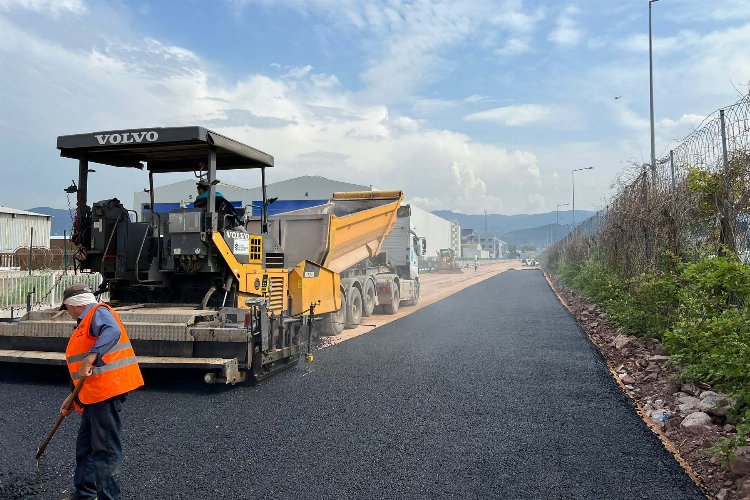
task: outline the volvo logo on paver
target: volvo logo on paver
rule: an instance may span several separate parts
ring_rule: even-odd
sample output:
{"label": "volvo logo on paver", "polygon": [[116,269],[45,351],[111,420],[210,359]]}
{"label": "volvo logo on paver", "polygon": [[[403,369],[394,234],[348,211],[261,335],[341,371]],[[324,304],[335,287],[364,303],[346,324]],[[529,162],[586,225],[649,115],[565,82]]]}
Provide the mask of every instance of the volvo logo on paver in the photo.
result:
{"label": "volvo logo on paver", "polygon": [[143,131],[139,132],[133,132],[106,134],[99,134],[95,136],[100,145],[111,144],[128,144],[145,142],[154,142],[158,140],[158,133],[155,131]]}
{"label": "volvo logo on paver", "polygon": [[236,239],[249,239],[250,235],[246,233],[242,233],[235,231],[226,231],[225,233],[226,237]]}

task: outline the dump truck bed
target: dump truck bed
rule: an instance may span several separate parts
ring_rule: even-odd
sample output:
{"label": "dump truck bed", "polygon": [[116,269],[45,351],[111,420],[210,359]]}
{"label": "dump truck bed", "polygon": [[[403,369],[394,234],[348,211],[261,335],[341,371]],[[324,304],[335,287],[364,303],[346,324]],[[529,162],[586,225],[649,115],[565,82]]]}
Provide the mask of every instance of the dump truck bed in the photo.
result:
{"label": "dump truck bed", "polygon": [[367,258],[377,255],[381,250],[383,243],[391,231],[397,219],[397,211],[403,199],[403,193],[399,191],[356,192],[334,193],[332,199],[326,204],[276,215],[269,218],[269,232],[284,253],[286,262],[293,265],[304,260],[309,260],[338,273]]}

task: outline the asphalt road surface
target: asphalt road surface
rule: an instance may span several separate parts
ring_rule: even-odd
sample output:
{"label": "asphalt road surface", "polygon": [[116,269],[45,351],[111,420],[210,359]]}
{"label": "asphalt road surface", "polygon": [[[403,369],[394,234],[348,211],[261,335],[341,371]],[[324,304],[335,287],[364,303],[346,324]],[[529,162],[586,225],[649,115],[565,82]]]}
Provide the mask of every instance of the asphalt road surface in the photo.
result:
{"label": "asphalt road surface", "polygon": [[[122,474],[124,498],[584,498],[681,498],[704,498],[698,489],[633,410],[612,379],[603,362],[538,271],[508,271],[365,335],[317,352],[315,363],[282,373],[256,386],[228,388],[202,385],[198,374],[178,372],[156,382],[154,372],[146,372],[148,387],[131,395],[123,409],[126,457]],[[65,498],[71,490],[77,415],[67,420],[49,448],[37,473],[34,458],[37,445],[53,422],[66,391],[65,373],[53,369],[0,367],[0,498]]]}

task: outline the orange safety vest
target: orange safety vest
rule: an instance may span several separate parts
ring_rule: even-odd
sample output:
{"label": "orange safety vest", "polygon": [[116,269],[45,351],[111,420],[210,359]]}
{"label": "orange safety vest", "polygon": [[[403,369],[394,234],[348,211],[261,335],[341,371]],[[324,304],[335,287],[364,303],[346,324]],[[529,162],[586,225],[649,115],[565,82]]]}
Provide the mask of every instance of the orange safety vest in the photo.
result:
{"label": "orange safety vest", "polygon": [[[137,359],[124,326],[116,312],[106,304],[97,304],[86,315],[74,331],[67,346],[66,353],[67,365],[72,379],[75,384],[80,383],[79,371],[82,361],[90,352],[98,338],[90,334],[90,327],[97,307],[106,307],[113,315],[120,329],[120,339],[108,352],[100,357],[105,364],[100,367],[93,367],[93,374],[87,378],[78,396],[78,400],[85,405],[97,403],[136,389],[145,385],[138,365]],[[81,408],[76,404],[76,410],[82,412]]]}

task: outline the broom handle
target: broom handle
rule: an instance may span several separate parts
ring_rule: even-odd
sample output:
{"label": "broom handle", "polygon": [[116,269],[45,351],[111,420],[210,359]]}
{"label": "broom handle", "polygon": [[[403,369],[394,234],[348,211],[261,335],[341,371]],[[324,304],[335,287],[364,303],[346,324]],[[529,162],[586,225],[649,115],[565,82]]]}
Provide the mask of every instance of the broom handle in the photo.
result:
{"label": "broom handle", "polygon": [[[46,449],[49,443],[61,424],[65,417],[66,416],[61,413],[58,417],[53,427],[39,447],[36,454],[36,459],[39,460],[39,459]],[[78,395],[83,385],[84,379],[82,379],[75,387],[72,393],[72,397],[70,402],[65,409],[68,410],[73,406],[74,402]]]}

